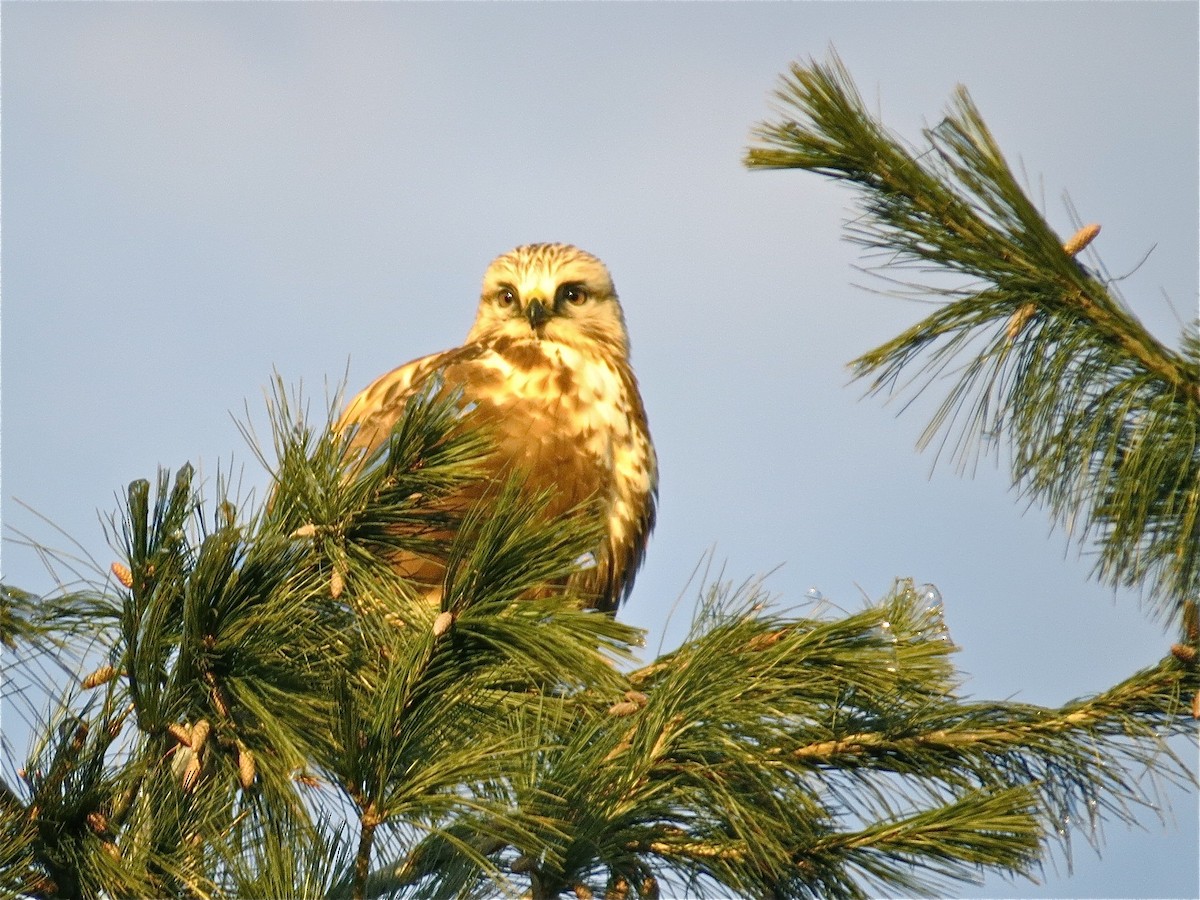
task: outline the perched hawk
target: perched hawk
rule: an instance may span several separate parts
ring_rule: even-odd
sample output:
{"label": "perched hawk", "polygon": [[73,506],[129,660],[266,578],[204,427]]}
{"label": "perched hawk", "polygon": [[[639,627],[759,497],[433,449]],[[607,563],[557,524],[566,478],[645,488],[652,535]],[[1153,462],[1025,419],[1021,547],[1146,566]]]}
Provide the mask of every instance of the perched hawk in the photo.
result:
{"label": "perched hawk", "polygon": [[[463,346],[418,359],[383,375],[352,400],[339,420],[338,429],[355,427],[348,452],[369,451],[386,441],[406,402],[436,376],[448,390],[461,390],[464,403],[489,425],[497,440],[496,476],[520,469],[531,489],[553,492],[547,515],[560,515],[586,501],[596,502],[606,522],[604,541],[594,551],[595,566],[582,571],[572,582],[593,607],[612,612],[629,593],[656,518],[657,464],[637,383],[628,361],[628,339],[622,311],[608,270],[598,258],[567,244],[527,244],[495,259],[486,270],[476,319]],[[430,559],[400,561],[396,568],[437,595],[442,569]]]}

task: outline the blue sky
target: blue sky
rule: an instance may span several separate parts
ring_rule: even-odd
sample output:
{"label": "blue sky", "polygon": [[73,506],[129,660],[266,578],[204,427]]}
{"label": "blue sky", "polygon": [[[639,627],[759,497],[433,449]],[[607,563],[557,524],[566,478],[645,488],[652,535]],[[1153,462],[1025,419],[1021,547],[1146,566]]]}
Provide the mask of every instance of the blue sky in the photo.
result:
{"label": "blue sky", "polygon": [[[16,501],[26,503],[107,563],[100,520],[130,480],[193,460],[210,479],[231,465],[247,490],[267,481],[240,437],[233,417],[263,421],[261,396],[274,368],[317,400],[347,372],[351,391],[402,361],[459,343],[471,324],[482,271],[493,256],[522,242],[571,241],[607,260],[621,295],[662,471],[660,523],[624,618],[650,630],[649,646],[681,638],[694,590],[668,615],[699,559],[710,547],[733,581],[772,570],[767,587],[794,603],[812,586],[849,610],[883,593],[897,575],[938,584],[971,695],[1053,704],[1101,689],[1160,657],[1172,639],[1129,595],[1089,582],[1090,566],[1038,510],[1021,507],[1004,472],[987,463],[969,480],[913,449],[928,406],[897,417],[898,406],[862,399],[844,364],[922,316],[925,308],[860,290],[854,249],[840,238],[851,195],[812,174],[746,171],[740,163],[753,124],[772,114],[771,90],[791,62],[837,49],[871,105],[908,139],[938,119],[955,84],[964,83],[1055,228],[1072,233],[1062,193],[1103,230],[1095,245],[1138,316],[1171,343],[1197,306],[1197,6],[1192,3],[848,4],[3,4],[2,15],[2,484],[4,524],[60,547],[64,541]],[[1110,825],[1102,860],[1077,836],[1072,877],[1061,860],[1040,885],[993,880],[963,896],[1198,896],[1196,794],[1171,789],[1167,827],[1148,811],[1143,832]],[[10,542],[3,549],[4,580],[40,592],[54,585],[35,554]]]}

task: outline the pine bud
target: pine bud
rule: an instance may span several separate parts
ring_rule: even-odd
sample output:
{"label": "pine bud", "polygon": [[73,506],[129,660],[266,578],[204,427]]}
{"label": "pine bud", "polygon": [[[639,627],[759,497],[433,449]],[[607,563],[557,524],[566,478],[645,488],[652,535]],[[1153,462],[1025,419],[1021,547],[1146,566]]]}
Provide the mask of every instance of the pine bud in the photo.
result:
{"label": "pine bud", "polygon": [[574,885],[572,889],[575,896],[580,900],[592,900],[593,896],[594,896],[592,890],[582,883]]}
{"label": "pine bud", "polygon": [[201,764],[198,756],[192,755],[187,764],[182,776],[181,785],[184,792],[189,793],[194,789],[199,780],[201,771]]}
{"label": "pine bud", "polygon": [[189,745],[197,756],[200,754],[209,735],[211,728],[210,724],[206,719],[201,719],[194,724],[191,731]]}
{"label": "pine bud", "polygon": [[633,690],[629,690],[624,693],[625,699],[635,704],[640,708],[645,707],[648,702],[648,696],[644,693]]}
{"label": "pine bud", "polygon": [[238,743],[238,758],[237,762],[239,782],[243,790],[249,790],[254,783],[256,772],[255,758],[251,750]]}
{"label": "pine bud", "polygon": [[291,538],[298,539],[310,538],[316,535],[316,528],[314,524],[309,523],[298,528],[292,533]]}
{"label": "pine bud", "polygon": [[211,694],[213,704],[218,713],[223,717],[229,717],[229,709],[222,692],[217,685],[213,682]]}
{"label": "pine bud", "polygon": [[1091,243],[1101,230],[1101,226],[1097,224],[1089,224],[1078,230],[1064,245],[1063,250],[1070,256],[1075,256],[1084,249]]}
{"label": "pine bud", "polygon": [[175,739],[179,744],[190,748],[192,745],[192,734],[191,729],[186,726],[177,723],[173,723],[167,726],[167,730]]}
{"label": "pine bud", "polygon": [[112,665],[103,665],[84,678],[81,685],[84,690],[90,690],[102,685],[112,680],[117,675],[117,671]]}
{"label": "pine bud", "polygon": [[126,588],[132,588],[133,584],[133,579],[131,570],[125,565],[119,562],[113,562],[110,567],[113,574],[120,583]]}
{"label": "pine bud", "polygon": [[1006,339],[1011,344],[1021,332],[1028,321],[1034,314],[1037,308],[1035,303],[1030,302],[1021,306],[1014,312],[1010,318],[1006,328]]}
{"label": "pine bud", "polygon": [[115,716],[109,723],[107,731],[109,737],[115,739],[120,733],[127,718],[132,710],[132,706],[127,706]]}
{"label": "pine bud", "polygon": [[606,900],[627,900],[630,889],[630,884],[623,876],[617,875],[611,882],[609,887],[605,893]]}
{"label": "pine bud", "polygon": [[1192,714],[1194,719],[1200,719],[1200,690],[1198,690],[1193,697],[1192,702]]}
{"label": "pine bud", "polygon": [[432,630],[434,638],[437,638],[449,631],[453,624],[455,618],[453,613],[449,611],[443,611],[438,614],[433,623]]}
{"label": "pine bud", "polygon": [[108,831],[108,823],[106,817],[99,811],[93,811],[87,814],[86,820],[89,826],[94,833],[100,836],[105,835]]}
{"label": "pine bud", "polygon": [[342,595],[344,588],[344,577],[339,568],[334,567],[331,574],[330,583],[330,592],[332,599],[338,599]]}
{"label": "pine bud", "polygon": [[1171,652],[1174,657],[1184,663],[1190,665],[1196,662],[1197,656],[1197,648],[1176,643],[1171,646]]}
{"label": "pine bud", "polygon": [[637,712],[640,709],[637,703],[630,701],[621,701],[612,705],[608,710],[609,714],[616,717],[621,717],[630,715]]}

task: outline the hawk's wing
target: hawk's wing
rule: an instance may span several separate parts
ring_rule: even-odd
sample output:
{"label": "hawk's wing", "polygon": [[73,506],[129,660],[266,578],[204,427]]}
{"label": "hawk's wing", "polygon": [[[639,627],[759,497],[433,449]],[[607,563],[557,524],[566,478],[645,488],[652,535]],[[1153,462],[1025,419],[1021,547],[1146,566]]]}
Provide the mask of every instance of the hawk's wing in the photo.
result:
{"label": "hawk's wing", "polygon": [[480,348],[476,345],[470,345],[422,357],[401,366],[379,377],[353,398],[337,421],[334,430],[339,433],[353,426],[357,426],[347,449],[348,454],[360,451],[368,454],[387,440],[392,429],[402,416],[407,400],[423,388],[428,378],[456,363],[461,363],[479,356]]}
{"label": "hawk's wing", "polygon": [[[352,399],[334,425],[335,434],[351,430],[345,450],[346,458],[365,458],[388,441],[394,427],[401,419],[408,401],[423,391],[432,379],[444,375],[447,367],[463,363],[478,356],[479,346],[470,345],[419,358],[380,376]],[[394,549],[388,554],[389,561],[397,573],[407,579],[432,603],[440,599],[445,566],[444,553],[433,548],[439,541],[447,545],[454,535],[443,528],[426,526],[400,529],[405,533],[431,543],[423,550],[415,546],[406,550]],[[471,485],[460,491],[458,495],[433,502],[428,509],[436,514],[459,513],[482,492],[482,485]]]}

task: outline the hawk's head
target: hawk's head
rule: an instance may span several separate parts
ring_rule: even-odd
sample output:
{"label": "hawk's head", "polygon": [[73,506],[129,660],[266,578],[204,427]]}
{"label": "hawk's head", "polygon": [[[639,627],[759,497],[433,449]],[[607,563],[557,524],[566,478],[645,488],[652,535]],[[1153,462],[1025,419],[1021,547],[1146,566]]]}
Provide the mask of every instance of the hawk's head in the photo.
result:
{"label": "hawk's head", "polygon": [[552,243],[522,245],[494,260],[485,273],[477,317],[468,337],[468,342],[503,337],[526,340],[547,339],[574,346],[602,343],[623,355],[627,349],[627,335],[622,312],[608,269],[598,258],[571,245]]}

